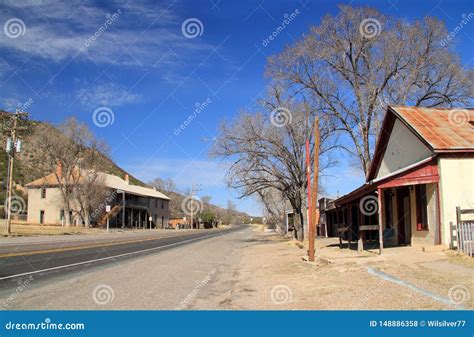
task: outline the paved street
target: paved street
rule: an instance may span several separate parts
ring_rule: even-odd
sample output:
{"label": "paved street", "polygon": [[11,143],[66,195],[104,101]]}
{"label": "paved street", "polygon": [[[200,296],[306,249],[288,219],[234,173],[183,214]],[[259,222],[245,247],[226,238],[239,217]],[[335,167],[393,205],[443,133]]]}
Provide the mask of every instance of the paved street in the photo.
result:
{"label": "paved street", "polygon": [[246,239],[253,233],[247,228],[234,228],[223,230],[206,230],[180,233],[160,238],[154,237],[142,238],[133,242],[102,246],[96,244],[87,248],[66,250],[59,252],[48,252],[48,249],[57,249],[57,242],[44,245],[44,251],[25,255],[25,253],[10,257],[4,257],[0,260],[2,276],[0,294],[0,304],[6,309],[185,309],[190,306],[200,289],[215,278],[219,271],[237,257]]}

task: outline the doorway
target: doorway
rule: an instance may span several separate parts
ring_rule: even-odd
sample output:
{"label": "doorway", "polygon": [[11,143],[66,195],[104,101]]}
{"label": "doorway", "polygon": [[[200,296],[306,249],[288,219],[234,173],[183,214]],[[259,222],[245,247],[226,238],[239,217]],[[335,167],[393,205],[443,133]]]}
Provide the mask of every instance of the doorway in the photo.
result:
{"label": "doorway", "polygon": [[399,245],[403,245],[410,244],[411,238],[411,229],[410,196],[410,192],[409,187],[402,187],[397,190],[397,220],[398,242]]}

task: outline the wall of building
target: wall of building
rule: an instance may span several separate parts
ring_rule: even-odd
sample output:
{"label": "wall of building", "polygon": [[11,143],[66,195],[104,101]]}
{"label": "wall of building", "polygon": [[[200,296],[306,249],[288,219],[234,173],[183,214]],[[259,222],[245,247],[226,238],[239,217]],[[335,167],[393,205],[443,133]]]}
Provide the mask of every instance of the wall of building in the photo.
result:
{"label": "wall of building", "polygon": [[169,200],[162,199],[158,199],[158,207],[155,207],[155,203],[153,198],[151,202],[151,207],[147,208],[150,213],[157,228],[167,228],[169,223],[170,212],[169,211]]}
{"label": "wall of building", "polygon": [[31,223],[40,223],[40,211],[43,210],[44,212],[44,224],[61,224],[60,217],[60,213],[63,208],[62,198],[60,190],[57,188],[46,188],[46,195],[45,199],[41,198],[42,190],[41,188],[29,188],[28,191],[28,204],[27,221]]}
{"label": "wall of building", "polygon": [[[470,209],[474,209],[474,157],[464,157],[460,156],[457,158],[438,158],[438,166],[440,177],[441,226],[442,243],[446,245],[451,245],[451,236],[450,223],[456,224],[456,207]],[[466,215],[463,219],[469,219]]]}
{"label": "wall of building", "polygon": [[414,186],[410,186],[411,228],[411,246],[419,246],[434,245],[439,242],[438,238],[439,234],[437,204],[437,189],[435,183],[431,183],[426,185],[427,205],[428,230],[418,230],[417,225],[416,202],[416,191]]}
{"label": "wall of building", "polygon": [[407,128],[403,123],[396,119],[391,136],[388,142],[387,147],[378,172],[377,178],[383,177],[393,172],[422,160],[431,156],[432,154],[431,150],[415,136],[412,131]]}

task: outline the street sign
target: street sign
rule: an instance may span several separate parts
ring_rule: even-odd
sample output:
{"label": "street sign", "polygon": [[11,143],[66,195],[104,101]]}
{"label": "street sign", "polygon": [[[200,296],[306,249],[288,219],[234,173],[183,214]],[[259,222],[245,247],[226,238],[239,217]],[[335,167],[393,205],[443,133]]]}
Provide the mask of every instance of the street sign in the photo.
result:
{"label": "street sign", "polygon": [[111,211],[111,206],[110,205],[106,205],[106,211],[107,213]]}

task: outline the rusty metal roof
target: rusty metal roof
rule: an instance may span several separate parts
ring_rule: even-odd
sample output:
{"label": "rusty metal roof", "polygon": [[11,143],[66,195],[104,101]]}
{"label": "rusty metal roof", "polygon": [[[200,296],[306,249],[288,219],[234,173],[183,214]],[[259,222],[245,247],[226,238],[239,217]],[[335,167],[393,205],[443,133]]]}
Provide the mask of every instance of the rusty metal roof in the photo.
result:
{"label": "rusty metal roof", "polygon": [[443,152],[457,150],[474,150],[474,109],[470,108],[436,108],[406,107],[396,106],[391,108],[406,124],[410,128],[430,145],[435,152]]}

